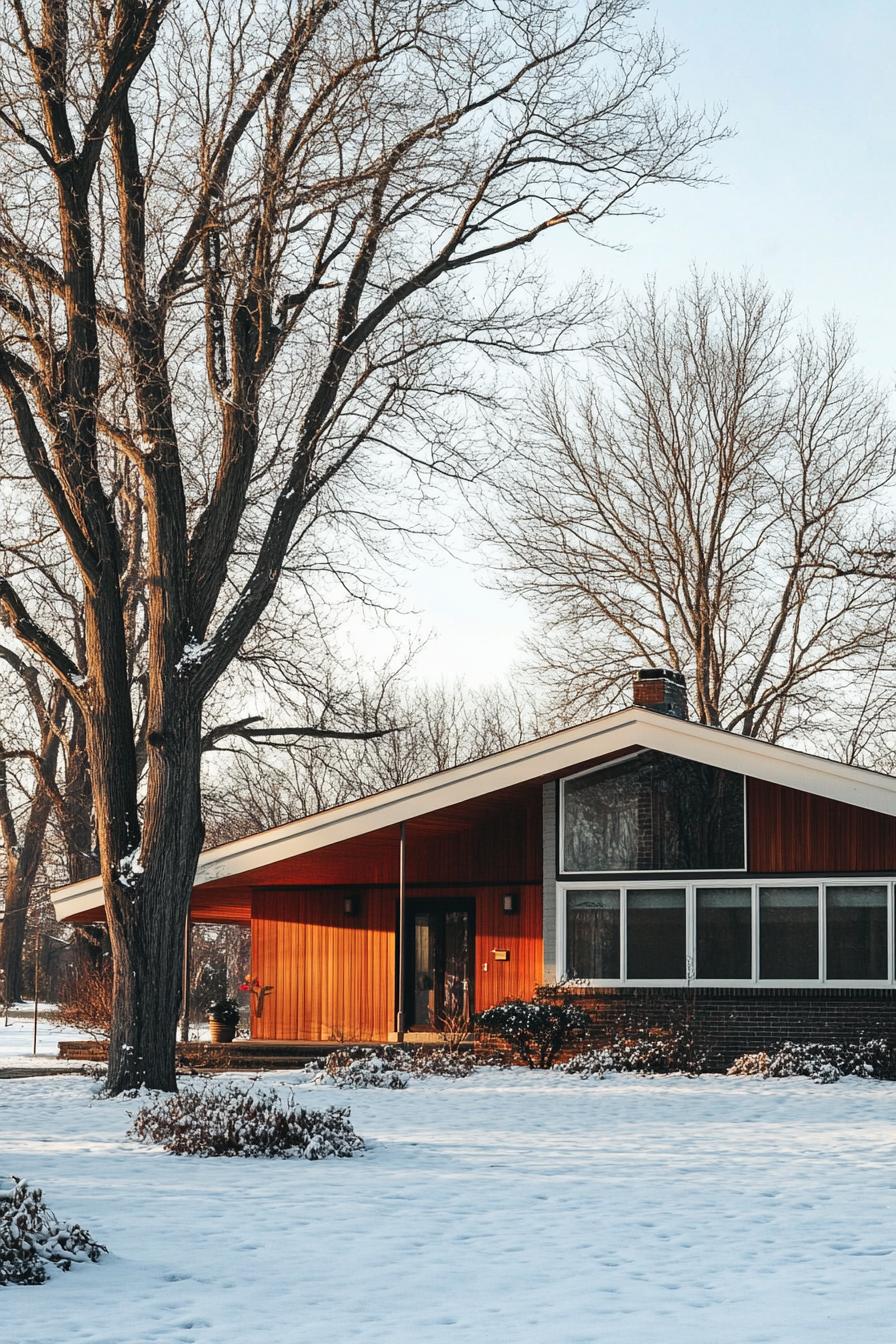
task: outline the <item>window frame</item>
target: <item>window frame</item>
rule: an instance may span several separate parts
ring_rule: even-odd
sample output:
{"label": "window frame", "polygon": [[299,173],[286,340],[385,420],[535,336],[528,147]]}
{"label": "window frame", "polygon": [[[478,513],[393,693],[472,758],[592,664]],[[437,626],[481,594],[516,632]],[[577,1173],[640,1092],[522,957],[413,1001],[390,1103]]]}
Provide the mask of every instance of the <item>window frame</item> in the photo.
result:
{"label": "window frame", "polygon": [[[576,977],[572,984],[596,988],[628,987],[645,988],[745,988],[764,989],[803,988],[862,989],[893,988],[896,983],[896,950],[893,943],[896,930],[896,874],[828,875],[802,874],[783,877],[765,875],[721,882],[717,878],[648,880],[640,877],[634,881],[584,880],[580,878],[558,879],[556,886],[556,962],[561,979],[565,975],[567,960],[567,892],[571,890],[618,890],[620,898],[620,978],[600,980]],[[825,978],[827,951],[827,886],[880,886],[887,890],[887,979],[846,980]],[[818,979],[760,979],[759,950],[759,887],[809,887],[818,888]],[[685,888],[685,962],[688,973],[684,979],[627,979],[627,894],[630,889]],[[699,889],[714,888],[721,885],[743,887],[751,890],[751,977],[747,979],[697,978],[696,971],[696,894]]]}
{"label": "window frame", "polygon": [[[743,852],[744,862],[740,867],[724,868],[691,867],[684,869],[626,869],[584,870],[565,868],[566,782],[597,774],[652,751],[659,755],[675,756],[670,752],[659,752],[652,748],[638,748],[594,766],[558,778],[557,835],[557,851],[556,856],[558,880],[591,876],[603,879],[615,876],[624,877],[652,872],[659,872],[661,880],[648,885],[661,886],[666,877],[673,873],[688,874],[704,873],[733,874],[745,874],[748,870],[748,818],[747,777],[741,774],[743,838]],[[736,771],[725,771],[730,774],[740,774]],[[721,770],[725,767],[710,767]],[[704,764],[698,761],[691,763]]]}

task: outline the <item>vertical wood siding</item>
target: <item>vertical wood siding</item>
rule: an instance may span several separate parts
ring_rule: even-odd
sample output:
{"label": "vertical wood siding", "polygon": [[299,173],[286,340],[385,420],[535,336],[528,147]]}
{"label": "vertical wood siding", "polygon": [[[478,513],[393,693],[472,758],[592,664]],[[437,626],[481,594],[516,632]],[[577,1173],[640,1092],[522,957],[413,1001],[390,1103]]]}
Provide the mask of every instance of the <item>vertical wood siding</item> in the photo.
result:
{"label": "vertical wood siding", "polygon": [[253,1021],[253,1035],[268,1039],[309,1040],[384,1040],[394,1024],[395,898],[391,891],[363,891],[358,916],[346,916],[342,910],[342,893],[332,889],[255,890],[252,903],[252,974],[268,989],[261,1016]]}
{"label": "vertical wood siding", "polygon": [[[269,989],[261,1018],[253,1022],[253,1034],[268,1039],[385,1040],[395,1023],[398,892],[397,883],[398,831],[394,827],[255,872],[252,896],[252,974]],[[407,825],[407,897],[461,897],[475,902],[475,1007],[477,1012],[509,996],[529,997],[541,977],[541,787],[537,783],[417,819]],[[519,913],[505,916],[501,903],[507,890],[519,893]],[[345,916],[342,901],[349,890],[361,900],[357,916]],[[494,961],[495,948],[508,950],[508,962]]]}
{"label": "vertical wood siding", "polygon": [[[397,888],[363,891],[358,916],[344,916],[340,889],[257,889],[252,902],[252,974],[265,986],[271,987],[265,998],[261,1019],[253,1020],[253,1035],[266,1039],[305,1040],[385,1040],[395,1024]],[[475,901],[474,1002],[477,1013],[509,997],[529,998],[541,978],[541,888],[538,882],[515,888],[519,896],[518,913],[508,916],[502,910],[507,885],[443,890],[446,899],[460,894]],[[495,961],[494,949],[507,950],[508,961]],[[410,889],[409,899],[424,893]]]}
{"label": "vertical wood siding", "polygon": [[757,873],[852,873],[890,871],[896,868],[896,818],[796,790],[750,778],[747,782],[749,869]]}
{"label": "vertical wood siding", "polygon": [[[475,969],[475,1008],[478,1013],[508,998],[530,998],[535,988],[542,981],[542,891],[540,883],[529,883],[519,889],[519,909],[516,915],[504,915],[501,901],[508,887],[481,888],[476,894],[475,933],[476,962]],[[509,961],[495,961],[492,953],[496,948],[509,951]]]}

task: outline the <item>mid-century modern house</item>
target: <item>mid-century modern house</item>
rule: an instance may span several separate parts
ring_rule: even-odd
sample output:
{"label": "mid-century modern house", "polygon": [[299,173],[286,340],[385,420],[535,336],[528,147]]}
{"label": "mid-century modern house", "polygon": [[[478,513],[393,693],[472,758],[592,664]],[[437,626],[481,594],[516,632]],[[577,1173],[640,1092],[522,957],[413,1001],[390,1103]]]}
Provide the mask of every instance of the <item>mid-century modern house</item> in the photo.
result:
{"label": "mid-century modern house", "polygon": [[[399,1033],[431,1032],[510,997],[531,997],[536,986],[569,979],[600,1025],[634,1000],[659,1015],[687,993],[718,1057],[785,1039],[857,1038],[862,1032],[896,1035],[896,778],[687,721],[684,679],[676,673],[649,670],[635,676],[633,706],[513,748],[204,852],[199,863],[191,910],[193,920],[251,925],[252,973],[265,992],[251,1025],[255,1037],[276,1040],[387,1040]],[[53,900],[60,920],[102,919],[98,879],[57,890]]]}

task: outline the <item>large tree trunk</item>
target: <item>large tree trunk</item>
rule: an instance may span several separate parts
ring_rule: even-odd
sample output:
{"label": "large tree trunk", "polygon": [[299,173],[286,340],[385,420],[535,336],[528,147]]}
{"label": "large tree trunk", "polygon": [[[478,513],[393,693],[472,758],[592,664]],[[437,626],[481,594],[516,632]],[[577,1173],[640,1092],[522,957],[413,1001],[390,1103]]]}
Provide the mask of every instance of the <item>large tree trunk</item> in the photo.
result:
{"label": "large tree trunk", "polygon": [[106,904],[115,969],[107,1090],[113,1094],[141,1087],[171,1091],[175,1089],[175,1051],[182,994],[183,938],[196,867],[203,840],[199,786],[201,712],[183,697],[169,716],[169,730],[155,736],[150,746],[149,784],[144,813],[143,841],[138,855],[119,865],[119,873],[107,893]]}

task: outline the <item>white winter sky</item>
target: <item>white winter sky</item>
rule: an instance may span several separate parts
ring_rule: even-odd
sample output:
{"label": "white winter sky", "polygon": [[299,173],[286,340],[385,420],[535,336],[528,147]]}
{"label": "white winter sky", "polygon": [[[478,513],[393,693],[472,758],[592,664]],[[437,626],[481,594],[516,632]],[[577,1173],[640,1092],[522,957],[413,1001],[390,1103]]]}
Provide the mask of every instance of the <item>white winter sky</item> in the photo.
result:
{"label": "white winter sky", "polygon": [[[575,279],[584,265],[618,289],[636,289],[652,274],[662,288],[682,282],[694,264],[708,271],[751,271],[765,276],[777,292],[790,291],[797,314],[814,323],[833,309],[855,328],[859,357],[870,373],[892,382],[896,360],[891,334],[896,306],[893,217],[896,213],[896,124],[892,63],[896,40],[896,4],[891,0],[661,0],[652,7],[658,27],[684,53],[675,83],[689,104],[723,105],[735,137],[713,150],[713,165],[722,182],[695,191],[669,187],[656,195],[659,219],[619,221],[608,238],[626,245],[624,253],[603,249],[563,249],[565,260],[545,256],[561,283]],[[520,658],[528,617],[526,607],[484,587],[473,547],[460,529],[450,540],[454,556],[435,554],[404,578],[403,602],[416,613],[410,624],[430,637],[416,661],[418,679],[488,683],[508,676]]]}

